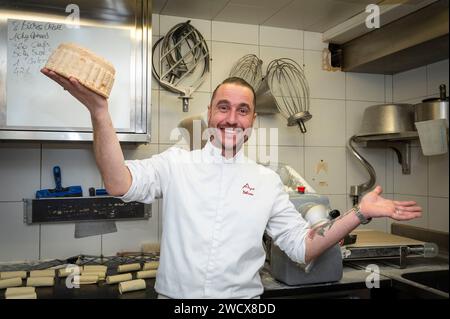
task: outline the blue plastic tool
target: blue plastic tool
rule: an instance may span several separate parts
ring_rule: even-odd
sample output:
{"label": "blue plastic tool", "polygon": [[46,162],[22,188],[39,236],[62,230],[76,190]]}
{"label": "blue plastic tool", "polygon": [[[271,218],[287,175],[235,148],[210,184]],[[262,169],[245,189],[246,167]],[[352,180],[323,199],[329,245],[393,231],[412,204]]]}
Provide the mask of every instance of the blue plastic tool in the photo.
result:
{"label": "blue plastic tool", "polygon": [[36,193],[36,198],[38,199],[42,198],[61,197],[79,197],[83,196],[83,194],[81,186],[76,186],[62,187],[62,183],[61,170],[59,166],[55,166],[53,169],[53,173],[55,182],[55,189],[48,189],[38,190]]}

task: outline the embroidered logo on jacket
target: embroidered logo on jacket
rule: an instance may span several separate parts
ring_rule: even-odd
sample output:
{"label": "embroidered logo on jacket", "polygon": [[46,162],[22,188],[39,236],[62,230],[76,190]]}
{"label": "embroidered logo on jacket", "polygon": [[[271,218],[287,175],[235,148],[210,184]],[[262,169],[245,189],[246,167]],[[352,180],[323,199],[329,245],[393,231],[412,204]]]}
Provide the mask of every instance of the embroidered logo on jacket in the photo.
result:
{"label": "embroidered logo on jacket", "polygon": [[254,195],[253,191],[254,193],[255,188],[250,187],[248,183],[246,183],[242,188],[242,192],[243,194],[252,196]]}

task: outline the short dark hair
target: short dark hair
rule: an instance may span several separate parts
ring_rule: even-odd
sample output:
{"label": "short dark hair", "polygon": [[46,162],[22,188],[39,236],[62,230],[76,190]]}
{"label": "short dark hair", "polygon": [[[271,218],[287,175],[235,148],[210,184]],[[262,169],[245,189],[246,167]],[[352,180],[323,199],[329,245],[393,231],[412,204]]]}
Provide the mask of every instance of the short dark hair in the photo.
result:
{"label": "short dark hair", "polygon": [[255,112],[256,104],[256,94],[254,89],[248,82],[243,79],[239,77],[229,77],[220,83],[214,90],[211,98],[210,105],[212,105],[212,102],[215,97],[217,91],[222,85],[227,84],[233,84],[245,87],[251,90],[253,97],[254,110]]}

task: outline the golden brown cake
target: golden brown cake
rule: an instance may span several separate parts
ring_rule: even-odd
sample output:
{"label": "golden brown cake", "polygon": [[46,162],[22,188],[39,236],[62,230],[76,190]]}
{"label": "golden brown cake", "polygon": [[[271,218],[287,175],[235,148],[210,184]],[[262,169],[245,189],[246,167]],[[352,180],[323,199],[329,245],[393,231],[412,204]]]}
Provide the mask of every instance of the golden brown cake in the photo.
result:
{"label": "golden brown cake", "polygon": [[61,43],[58,47],[51,55],[46,63],[45,67],[67,78],[74,77],[82,84],[93,91],[107,98],[109,97],[114,82],[115,74],[115,68],[111,63],[101,57],[98,56],[89,50],[72,43]]}

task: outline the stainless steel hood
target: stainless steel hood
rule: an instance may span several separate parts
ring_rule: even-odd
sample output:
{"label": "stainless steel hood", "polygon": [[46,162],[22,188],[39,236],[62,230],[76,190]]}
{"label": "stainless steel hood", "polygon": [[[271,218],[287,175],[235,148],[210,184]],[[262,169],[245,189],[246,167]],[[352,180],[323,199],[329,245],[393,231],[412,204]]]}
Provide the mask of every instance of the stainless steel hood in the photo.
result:
{"label": "stainless steel hood", "polygon": [[439,0],[421,9],[357,38],[344,43],[333,46],[335,66],[341,67],[343,71],[386,74],[394,74],[448,58],[449,54],[449,0]]}

